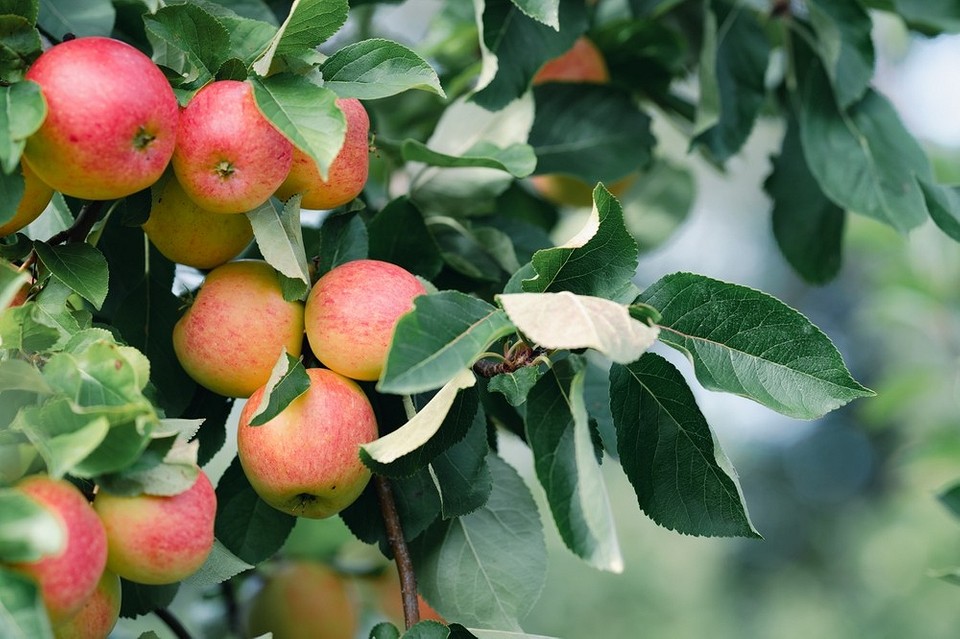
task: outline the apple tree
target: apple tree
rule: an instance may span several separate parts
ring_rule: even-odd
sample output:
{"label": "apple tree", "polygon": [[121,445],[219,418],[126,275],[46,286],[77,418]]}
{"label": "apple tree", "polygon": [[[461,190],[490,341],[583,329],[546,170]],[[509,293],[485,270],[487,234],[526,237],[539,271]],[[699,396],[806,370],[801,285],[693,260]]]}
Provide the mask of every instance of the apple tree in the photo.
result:
{"label": "apple tree", "polygon": [[[771,227],[784,260],[807,282],[822,285],[839,273],[846,216],[866,215],[905,233],[928,219],[960,241],[960,198],[937,179],[923,150],[871,82],[874,73],[873,16],[890,13],[925,35],[960,30],[960,9],[910,0],[484,0],[426,3],[403,42],[381,36],[399,9],[373,0],[0,0],[0,509],[0,635],[6,637],[105,636],[117,618],[157,615],[179,636],[188,635],[167,608],[185,582],[219,600],[232,636],[254,633],[237,609],[236,587],[270,575],[299,517],[340,517],[355,537],[398,565],[403,624],[383,623],[362,631],[342,605],[339,637],[516,637],[546,578],[545,525],[555,526],[568,549],[598,571],[624,568],[600,464],[620,464],[635,491],[637,507],[657,524],[685,535],[757,537],[735,473],[695,400],[690,384],[742,396],[799,421],[815,419],[871,392],[853,378],[833,342],[800,311],[759,290],[686,271],[638,282],[639,261],[683,223],[693,197],[694,182],[683,162],[667,159],[653,122],[673,124],[690,149],[721,169],[739,154],[759,117],[781,120],[786,134],[764,187],[773,202]],[[539,512],[530,487],[500,453],[506,437],[527,447],[548,509]],[[212,496],[202,495],[209,463],[223,450],[229,454]],[[68,608],[50,573],[88,584]],[[650,349],[657,345],[686,355],[687,371]],[[288,637],[294,628],[268,625],[255,630]],[[123,584],[100,586],[114,572]]]}

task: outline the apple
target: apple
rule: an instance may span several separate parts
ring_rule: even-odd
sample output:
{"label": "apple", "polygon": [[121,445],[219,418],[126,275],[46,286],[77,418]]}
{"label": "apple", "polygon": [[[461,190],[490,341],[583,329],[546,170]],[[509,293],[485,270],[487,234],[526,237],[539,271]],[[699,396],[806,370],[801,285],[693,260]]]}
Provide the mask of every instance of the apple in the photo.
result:
{"label": "apple", "polygon": [[[532,175],[529,179],[532,185],[543,198],[555,204],[577,207],[591,207],[593,203],[593,193],[594,187],[578,177],[561,174]],[[605,185],[611,193],[618,198],[624,194],[639,176],[639,172],[633,171],[620,179]]]}
{"label": "apple", "polygon": [[65,530],[65,546],[59,554],[43,557],[36,561],[12,564],[13,568],[30,577],[37,583],[52,625],[57,626],[79,612],[89,597],[93,594],[102,575],[107,561],[107,541],[104,527],[84,495],[72,483],[44,475],[31,475],[16,484],[16,488],[53,513]]}
{"label": "apple", "polygon": [[176,139],[179,110],[176,98],[165,76],[149,57],[130,45],[115,39],[94,36],[77,38],[58,44],[44,52],[28,69],[25,78],[39,84],[47,106],[47,116],[39,129],[27,139],[23,157],[44,183],[67,195],[92,200],[116,199],[147,188],[161,176],[171,157]]}
{"label": "apple", "polygon": [[394,329],[401,315],[412,309],[414,297],[427,292],[415,276],[401,267],[384,261],[361,259],[341,264],[318,279],[308,297],[305,309],[305,330],[312,351],[325,366],[352,379],[371,381],[378,379],[384,365]]}
{"label": "apple", "polygon": [[195,573],[203,564],[211,551],[214,540],[214,523],[217,503],[214,489],[205,473],[201,470],[192,486],[183,492],[170,496],[139,495],[123,496],[101,491],[95,497],[94,508],[106,531],[108,549],[107,568],[127,580],[143,584],[158,585],[177,582]]}
{"label": "apple", "polygon": [[149,218],[142,226],[149,239],[164,256],[174,262],[201,269],[211,269],[233,259],[247,247],[253,238],[253,231],[249,219],[243,215],[226,215],[207,211],[191,200],[183,190],[175,176],[171,175],[155,189]]}
{"label": "apple", "polygon": [[304,336],[303,305],[300,301],[287,301],[283,298],[280,279],[273,267],[261,260],[237,260],[217,267],[208,274],[193,303],[173,328],[173,343],[175,354],[186,372],[198,383],[219,394],[232,397],[247,397],[267,382],[274,366],[284,350],[297,358],[300,354]]}
{"label": "apple", "polygon": [[215,213],[242,213],[253,209],[267,201],[287,176],[292,164],[293,144],[264,117],[255,101],[252,86],[245,82],[229,80],[211,82],[195,94],[181,114],[172,162],[177,177],[187,195],[202,208]]}
{"label": "apple", "polygon": [[359,627],[359,612],[344,578],[320,563],[301,561],[280,564],[267,578],[265,583],[251,601],[247,616],[247,636],[256,637],[272,631],[274,639],[353,639],[357,636]]}
{"label": "apple", "polygon": [[532,82],[534,86],[548,82],[574,82],[604,84],[610,81],[610,76],[606,63],[602,54],[595,44],[585,36],[580,36],[565,53],[544,63],[535,75]]}
{"label": "apple", "polygon": [[118,621],[121,602],[121,585],[120,578],[109,570],[105,570],[94,592],[87,600],[79,612],[64,623],[54,627],[53,632],[55,639],[106,639]]}
{"label": "apple", "polygon": [[295,148],[293,154],[293,164],[287,177],[277,190],[276,196],[284,200],[299,192],[302,196],[301,208],[323,210],[335,208],[349,202],[359,195],[366,183],[369,170],[369,143],[368,139],[370,123],[367,113],[359,100],[354,98],[336,100],[346,119],[346,135],[341,149],[329,167],[327,181],[322,178],[316,163],[305,153]]}
{"label": "apple", "polygon": [[371,473],[359,458],[359,445],[375,440],[378,435],[376,419],[370,402],[355,382],[327,369],[307,369],[310,382],[308,390],[272,419],[260,426],[251,426],[250,421],[262,402],[263,389],[257,390],[244,405],[238,424],[238,455],[245,474],[257,494],[270,506],[292,515],[318,519],[330,517],[353,503],[369,483]]}
{"label": "apple", "polygon": [[12,218],[5,223],[0,225],[0,237],[7,236],[20,230],[39,217],[46,208],[52,197],[53,189],[41,180],[31,168],[23,161],[20,166],[24,182],[24,193]]}

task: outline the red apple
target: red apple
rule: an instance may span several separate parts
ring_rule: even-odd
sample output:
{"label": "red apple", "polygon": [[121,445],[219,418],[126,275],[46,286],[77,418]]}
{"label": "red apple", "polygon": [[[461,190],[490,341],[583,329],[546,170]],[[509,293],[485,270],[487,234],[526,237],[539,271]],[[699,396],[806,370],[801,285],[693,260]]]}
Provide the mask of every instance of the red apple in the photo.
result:
{"label": "red apple", "polygon": [[173,331],[173,345],[176,356],[187,373],[197,382],[216,393],[233,397],[247,397],[267,382],[274,366],[284,349],[293,356],[300,356],[303,339],[303,306],[301,302],[284,300],[278,275],[268,263],[257,260],[240,260],[217,267],[208,274],[192,305],[176,324]]}
{"label": "red apple", "polygon": [[106,37],[82,37],[58,44],[42,54],[27,71],[25,78],[39,84],[47,106],[47,116],[39,130],[27,139],[24,158],[41,180],[62,193],[84,199],[101,200],[120,198],[146,188],[161,176],[173,153],[178,119],[178,104],[168,81],[149,57],[126,43]]}
{"label": "red apple", "polygon": [[210,212],[197,205],[186,195],[175,176],[171,176],[155,189],[149,219],[141,226],[158,251],[171,261],[201,269],[211,269],[236,257],[253,240],[253,231],[249,219],[243,215],[229,215]]}
{"label": "red apple", "polygon": [[252,487],[266,503],[289,514],[312,518],[324,518],[334,515],[354,502],[368,484],[371,474],[359,457],[359,445],[375,440],[378,435],[377,424],[372,407],[361,389],[352,381],[327,369],[309,369],[310,385],[307,391],[288,405],[280,414],[261,426],[251,426],[250,421],[260,405],[264,389],[257,390],[249,399],[242,410],[238,427],[238,453],[241,464]]}
{"label": "red apple", "polygon": [[372,381],[378,379],[383,368],[394,329],[401,315],[413,308],[413,298],[426,292],[419,280],[405,269],[387,262],[366,259],[348,262],[333,269],[321,277],[314,285],[308,297],[305,310],[305,327],[310,346],[317,358],[327,367],[352,379]]}
{"label": "red apple", "polygon": [[40,180],[35,173],[24,161],[20,166],[21,172],[24,179],[24,192],[13,217],[5,223],[0,225],[0,237],[12,234],[22,229],[36,219],[45,209],[51,200],[53,192],[52,188]]}
{"label": "red apple", "polygon": [[534,77],[532,83],[537,85],[549,82],[574,82],[604,84],[610,81],[609,71],[602,54],[593,42],[585,36],[581,36],[575,42],[570,49],[563,54],[544,63]]}
{"label": "red apple", "polygon": [[215,213],[242,213],[253,209],[265,202],[276,190],[287,176],[292,163],[293,145],[263,115],[255,102],[252,86],[245,82],[225,80],[210,83],[195,94],[181,114],[172,162],[177,177],[188,196],[202,208]]}
{"label": "red apple", "polygon": [[65,546],[59,554],[45,557],[33,562],[13,564],[14,568],[34,579],[37,583],[52,625],[58,625],[78,613],[95,590],[105,568],[107,557],[107,542],[104,527],[84,495],[69,482],[42,475],[32,475],[20,481],[16,488],[52,512],[60,522],[65,531]]}
{"label": "red apple", "polygon": [[285,200],[297,193],[302,193],[301,208],[326,210],[348,203],[359,195],[366,183],[369,169],[369,118],[361,102],[353,97],[335,101],[346,117],[346,134],[343,146],[329,167],[327,180],[323,179],[315,162],[305,153],[295,148],[293,154],[293,163],[289,174],[276,192],[277,197]]}
{"label": "red apple", "polygon": [[214,522],[217,504],[214,489],[204,472],[200,471],[194,484],[183,492],[170,496],[154,496],[150,495],[122,496],[100,491],[94,500],[94,508],[102,521],[107,534],[108,548],[107,568],[126,579],[139,583],[155,585],[172,583],[190,576],[203,565],[212,548],[214,540]]}
{"label": "red apple", "polygon": [[272,631],[274,639],[355,639],[360,621],[357,606],[348,590],[346,580],[320,563],[300,561],[280,565],[267,579],[263,587],[252,599],[248,615],[247,636],[255,637]]}
{"label": "red apple", "polygon": [[79,612],[64,623],[54,627],[53,631],[55,639],[106,639],[118,621],[121,603],[121,587],[120,578],[109,570],[105,570],[93,594],[87,600]]}

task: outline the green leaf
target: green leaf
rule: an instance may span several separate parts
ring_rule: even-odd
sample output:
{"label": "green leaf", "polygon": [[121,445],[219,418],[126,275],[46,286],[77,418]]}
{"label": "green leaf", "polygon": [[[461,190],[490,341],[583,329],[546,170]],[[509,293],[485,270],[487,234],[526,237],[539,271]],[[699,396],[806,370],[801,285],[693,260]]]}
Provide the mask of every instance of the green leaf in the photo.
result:
{"label": "green leaf", "polygon": [[837,205],[888,224],[901,232],[906,232],[925,221],[928,212],[917,179],[932,179],[931,171],[927,157],[913,136],[905,129],[892,105],[876,91],[868,90],[862,99],[843,112],[837,109],[825,72],[814,63],[802,88],[799,116],[801,141],[808,166],[824,193]]}
{"label": "green leaf", "polygon": [[581,358],[570,357],[555,364],[532,389],[527,399],[525,423],[526,438],[533,454],[537,476],[544,489],[561,537],[568,548],[596,568],[618,573],[623,571],[623,560],[616,534],[612,510],[591,439],[584,397],[585,366]]}
{"label": "green leaf", "polygon": [[472,279],[491,282],[497,285],[501,284],[508,274],[517,271],[520,267],[510,236],[495,228],[479,226],[467,221],[444,216],[432,216],[427,220],[431,234],[439,248],[442,260],[454,270]]}
{"label": "green leaf", "polygon": [[521,406],[526,400],[529,392],[545,372],[538,366],[525,366],[513,372],[499,374],[490,379],[488,386],[489,391],[501,393],[512,406]]}
{"label": "green leaf", "polygon": [[291,403],[306,392],[310,386],[310,379],[301,361],[297,357],[293,357],[284,350],[274,367],[264,389],[259,408],[251,417],[249,421],[249,426],[261,426],[274,418],[284,410]]}
{"label": "green leaf", "polygon": [[267,76],[276,56],[290,55],[295,56],[310,52],[323,43],[340,29],[346,21],[349,9],[347,0],[294,0],[288,15],[265,51],[256,61],[253,66],[254,71],[261,76]]}
{"label": "green leaf", "polygon": [[387,360],[377,387],[381,393],[410,394],[439,388],[470,366],[492,344],[515,330],[504,313],[486,302],[457,291],[446,291],[436,294],[419,296],[414,301],[415,309],[401,317],[396,327]]}
{"label": "green leaf", "polygon": [[636,492],[641,509],[659,525],[686,534],[709,536],[733,536],[758,537],[746,511],[736,475],[715,439],[681,373],[665,359],[653,353],[647,353],[640,360],[626,366],[614,364],[610,373],[610,404],[617,431],[618,450],[621,464]]}
{"label": "green leaf", "polygon": [[700,61],[700,100],[697,110],[693,145],[702,145],[717,162],[722,163],[739,151],[749,135],[766,99],[765,75],[771,50],[766,34],[752,10],[741,4],[734,5],[724,0],[711,0],[706,14],[704,40]]}
{"label": "green leaf", "polygon": [[486,503],[493,488],[491,473],[487,463],[487,455],[490,449],[487,437],[487,425],[482,411],[478,411],[464,438],[433,459],[430,466],[430,470],[440,494],[441,515],[445,520],[465,515],[478,509]]}
{"label": "green leaf", "polygon": [[516,327],[534,343],[551,350],[591,348],[605,355],[613,361],[625,364],[636,360],[657,340],[658,329],[632,318],[626,306],[603,298],[578,295],[565,291],[557,293],[527,293],[498,295],[496,299]]}
{"label": "green leaf", "polygon": [[456,619],[468,624],[519,630],[519,619],[528,613],[540,595],[546,576],[546,549],[536,504],[519,474],[505,462],[491,452],[487,460],[493,479],[493,489],[486,504],[477,511],[455,519],[438,521],[410,545],[420,589],[424,596],[445,618]]}
{"label": "green leaf", "polygon": [[476,380],[471,370],[465,368],[447,382],[427,404],[399,428],[369,443],[360,446],[361,456],[365,463],[389,464],[423,446],[436,434],[454,403],[459,391],[475,386]]}
{"label": "green leaf", "polygon": [[71,33],[78,37],[91,36],[110,36],[114,24],[116,13],[111,0],[40,0],[38,24],[55,37],[62,40],[64,34]]}
{"label": "green leaf", "polygon": [[791,118],[780,154],[773,162],[773,171],[764,183],[764,188],[774,203],[772,214],[773,232],[781,251],[795,271],[806,281],[816,284],[823,284],[834,278],[840,271],[845,212],[823,193],[808,166],[801,147],[798,127],[795,120]]}
{"label": "green leaf", "polygon": [[365,40],[344,46],[328,58],[323,65],[324,86],[334,91],[341,99],[350,97],[364,100],[384,98],[412,89],[421,89],[445,98],[437,73],[425,60],[412,50],[396,42],[378,38]]}
{"label": "green leaf", "polygon": [[38,18],[39,12],[39,0],[3,0],[0,4],[0,14],[14,14],[25,18],[31,24],[35,24]]}
{"label": "green leaf", "polygon": [[499,110],[526,91],[536,73],[545,62],[566,52],[587,27],[585,5],[581,0],[560,0],[559,5],[559,31],[528,16],[509,0],[484,0],[481,21],[481,49],[483,56],[483,68],[473,100],[480,106],[493,111]]}
{"label": "green leaf", "polygon": [[625,228],[620,203],[600,184],[593,192],[594,208],[586,225],[576,236],[560,247],[541,250],[534,254],[532,261],[535,276],[521,281],[523,293],[568,291],[575,294],[617,299],[630,287],[637,265],[638,247]]}
{"label": "green leaf", "polygon": [[193,4],[185,3],[162,7],[153,14],[145,14],[143,19],[147,37],[153,48],[152,58],[156,64],[169,68],[180,75],[180,83],[196,89],[213,80],[218,70],[230,53],[230,35],[226,27],[213,16],[202,8]]}
{"label": "green leaf", "polygon": [[66,543],[66,531],[59,519],[49,510],[24,494],[14,489],[0,489],[0,561],[5,563],[38,561],[42,556],[59,554]]}
{"label": "green leaf", "polygon": [[513,3],[526,15],[556,30],[560,29],[559,20],[559,0],[512,0]]}
{"label": "green leaf", "polygon": [[521,632],[512,632],[496,630],[479,629],[471,628],[470,631],[479,639],[559,639],[554,637],[550,637],[543,635],[537,635]]}
{"label": "green leaf", "polygon": [[937,496],[942,505],[946,507],[954,516],[960,518],[960,481],[948,487],[940,492]]}
{"label": "green leaf", "polygon": [[256,242],[264,259],[280,273],[293,280],[299,280],[302,284],[302,295],[306,294],[310,286],[310,279],[299,216],[300,195],[294,195],[280,209],[278,201],[272,198],[260,206],[246,214],[252,225]]}
{"label": "green leaf", "polygon": [[872,37],[872,21],[868,13],[857,0],[810,0],[807,5],[811,23],[817,36],[818,53],[830,78],[839,106],[845,109],[861,98],[869,85],[874,73],[875,58]]}
{"label": "green leaf", "polygon": [[50,245],[43,242],[35,242],[35,249],[40,260],[53,276],[93,305],[96,309],[100,309],[108,293],[108,267],[106,259],[98,249],[88,243],[72,243],[61,245]]}
{"label": "green leaf", "polygon": [[42,395],[48,395],[54,392],[47,383],[38,369],[34,365],[22,360],[11,359],[0,361],[0,391],[15,390],[21,390],[33,392]]}
{"label": "green leaf", "polygon": [[801,314],[770,295],[756,290],[690,273],[677,273],[666,276],[646,289],[638,300],[654,306],[662,313],[660,340],[682,352],[692,361],[698,379],[706,388],[744,396],[791,417],[806,419],[818,418],[856,398],[872,396],[873,392],[856,382],[846,368],[840,354],[827,336]]}
{"label": "green leaf", "polygon": [[217,500],[217,514],[215,522],[215,535],[231,553],[243,561],[255,565],[270,557],[280,549],[296,522],[296,518],[273,508],[262,501],[250,485],[240,464],[239,457],[235,457],[221,478],[216,488]]}
{"label": "green leaf", "polygon": [[315,161],[322,177],[327,178],[330,165],[342,146],[346,131],[346,118],[336,104],[336,94],[329,89],[317,86],[302,76],[286,73],[264,78],[251,78],[256,103],[265,117],[294,144]]}
{"label": "green leaf", "polygon": [[229,43],[226,56],[240,61],[244,69],[241,79],[245,79],[247,75],[246,68],[267,49],[277,32],[277,20],[272,11],[258,0],[215,1],[199,0],[189,0],[189,4],[196,4],[215,17],[226,29],[229,34]]}
{"label": "green leaf", "polygon": [[960,8],[954,0],[893,0],[893,4],[897,13],[903,17],[909,26],[928,34],[935,34],[941,32],[960,33]]}
{"label": "green leaf", "polygon": [[7,639],[52,639],[53,635],[48,617],[37,586],[30,578],[0,566],[0,635]]}
{"label": "green leaf", "polygon": [[450,634],[448,627],[441,623],[431,620],[419,621],[402,635],[403,639],[448,639]]}
{"label": "green leaf", "polygon": [[316,277],[321,276],[340,264],[368,257],[368,230],[361,217],[355,214],[336,214],[327,216],[320,230],[320,243],[316,258]]}
{"label": "green leaf", "polygon": [[919,184],[924,196],[926,204],[931,218],[938,227],[947,235],[956,241],[960,242],[960,196],[955,189],[942,185],[933,183],[932,180],[920,179]]}
{"label": "green leaf", "polygon": [[39,353],[51,348],[59,342],[61,337],[60,332],[43,318],[39,312],[37,303],[29,303],[0,312],[0,349],[18,350],[24,353]]}
{"label": "green leaf", "polygon": [[400,632],[392,623],[386,622],[381,622],[377,624],[370,630],[369,639],[400,639]]}
{"label": "green leaf", "polygon": [[[46,116],[47,109],[38,84],[31,81],[23,81],[7,86],[0,87],[0,141],[0,166],[5,174],[12,174],[18,166],[27,138],[39,129]],[[10,219],[10,217],[0,218],[0,224]]]}
{"label": "green leaf", "polygon": [[240,559],[222,544],[219,540],[215,539],[212,549],[207,559],[199,570],[183,581],[189,585],[198,588],[203,588],[222,583],[241,573],[254,568],[254,566]]}
{"label": "green leaf", "polygon": [[369,238],[369,257],[396,264],[417,275],[430,279],[436,276],[441,270],[443,263],[438,246],[428,230],[422,213],[408,197],[400,197],[391,201],[374,216],[367,227]]}
{"label": "green leaf", "polygon": [[662,245],[686,220],[692,208],[697,188],[690,170],[658,158],[648,169],[637,176],[620,198],[626,227],[638,244],[641,251],[650,251]]}
{"label": "green leaf", "polygon": [[134,618],[170,605],[178,592],[180,582],[157,586],[141,584],[121,579],[121,603],[120,618]]}
{"label": "green leaf", "polygon": [[402,156],[405,161],[419,162],[431,166],[451,168],[483,167],[505,171],[517,178],[526,177],[532,173],[537,163],[537,158],[532,148],[526,144],[514,144],[502,149],[496,145],[486,141],[479,142],[459,156],[454,156],[434,151],[421,142],[408,138],[402,145]]}
{"label": "green leaf", "polygon": [[534,88],[536,115],[529,140],[537,156],[537,174],[552,174],[557,173],[578,177],[592,186],[599,181],[612,182],[649,163],[655,141],[650,129],[651,120],[643,111],[639,110],[633,96],[611,85],[549,83]]}
{"label": "green leaf", "polygon": [[13,219],[16,215],[25,191],[25,180],[21,171],[15,171],[9,174],[0,172],[0,224],[5,224]]}
{"label": "green leaf", "polygon": [[0,15],[0,78],[9,83],[16,82],[22,79],[28,67],[41,53],[41,41],[39,35],[32,22],[26,18],[18,15]]}
{"label": "green leaf", "polygon": [[76,467],[95,450],[96,450],[108,435],[110,428],[109,422],[105,417],[82,413],[65,398],[58,397],[45,402],[42,406],[22,408],[12,426],[14,429],[25,433],[43,458],[48,475],[59,478],[69,473],[81,476],[89,476]]}

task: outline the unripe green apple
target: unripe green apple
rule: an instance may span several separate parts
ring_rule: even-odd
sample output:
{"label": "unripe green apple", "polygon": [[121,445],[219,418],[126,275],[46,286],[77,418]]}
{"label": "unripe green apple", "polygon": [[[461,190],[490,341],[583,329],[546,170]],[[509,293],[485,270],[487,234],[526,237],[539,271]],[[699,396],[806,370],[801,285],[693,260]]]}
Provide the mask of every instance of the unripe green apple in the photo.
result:
{"label": "unripe green apple", "polygon": [[81,37],[58,44],[42,54],[27,71],[25,78],[39,84],[47,106],[47,115],[39,130],[27,139],[23,157],[41,180],[62,193],[84,199],[101,200],[120,198],[148,187],[161,176],[172,155],[176,138],[179,108],[169,82],[149,57],[126,43],[106,37]]}
{"label": "unripe green apple", "polygon": [[154,192],[149,219],[141,226],[150,240],[163,255],[174,262],[201,269],[211,269],[233,259],[243,251],[253,238],[253,229],[246,215],[230,215],[215,213],[205,210],[188,197],[174,175],[170,175]]}
{"label": "unripe green apple", "polygon": [[281,564],[267,579],[264,585],[251,601],[247,624],[247,636],[256,637],[271,631],[274,639],[355,639],[358,630],[359,618],[357,607],[348,589],[346,580],[322,564],[303,561]]}
{"label": "unripe green apple", "polygon": [[52,197],[53,189],[42,181],[25,162],[20,165],[21,172],[24,180],[24,192],[13,217],[5,223],[0,225],[0,237],[12,234],[22,229],[36,219],[46,208]]}
{"label": "unripe green apple", "polygon": [[195,94],[181,114],[172,164],[182,188],[193,201],[206,210],[218,213],[242,213],[253,209],[267,201],[287,176],[292,163],[293,145],[261,113],[255,101],[252,86],[246,82],[223,80],[210,83]]}
{"label": "unripe green apple", "polygon": [[284,300],[279,278],[272,266],[260,260],[239,260],[217,267],[208,274],[193,304],[173,328],[173,345],[176,356],[187,373],[201,385],[219,394],[232,397],[247,397],[266,383],[283,350],[296,357],[300,356],[304,331],[302,302]]}
{"label": "unripe green apple", "polygon": [[191,575],[201,567],[211,551],[214,540],[214,523],[217,503],[214,489],[205,473],[201,469],[192,487],[178,494],[170,496],[139,495],[135,496],[122,496],[100,491],[94,501],[94,508],[104,525],[108,544],[107,568],[129,581],[153,585],[173,583]]}
{"label": "unripe green apple", "polygon": [[376,419],[369,401],[356,383],[332,371],[324,369],[308,369],[310,384],[307,391],[288,405],[280,414],[261,426],[251,426],[250,421],[260,405],[264,389],[257,390],[249,399],[242,410],[238,427],[238,455],[244,471],[252,487],[266,503],[289,514],[311,518],[326,518],[339,512],[355,501],[369,482],[371,473],[359,458],[359,445],[375,440],[378,434]]}
{"label": "unripe green apple", "polygon": [[121,604],[121,587],[120,578],[109,570],[105,570],[94,592],[87,600],[79,612],[64,623],[54,627],[53,631],[55,639],[106,639],[118,621]]}
{"label": "unripe green apple", "polygon": [[401,267],[384,261],[364,259],[341,264],[318,279],[308,297],[305,310],[306,333],[312,351],[325,366],[352,379],[372,381],[378,379],[383,368],[395,327],[401,315],[413,308],[413,299],[427,291],[417,278]]}
{"label": "unripe green apple", "polygon": [[12,564],[13,568],[29,576],[37,583],[52,625],[56,626],[78,613],[96,588],[105,568],[107,557],[107,542],[104,527],[84,495],[69,482],[42,475],[32,475],[16,483],[16,488],[52,512],[65,530],[65,546],[59,554],[45,557],[33,562]]}
{"label": "unripe green apple", "polygon": [[585,36],[580,36],[565,53],[544,63],[535,75],[532,82],[534,86],[548,82],[571,82],[605,84],[610,81],[610,75],[605,61],[602,54],[593,42]]}
{"label": "unripe green apple", "polygon": [[326,210],[348,203],[360,194],[366,183],[369,170],[369,118],[361,102],[353,97],[335,101],[346,117],[346,133],[343,145],[329,168],[327,181],[323,179],[315,162],[305,153],[295,148],[293,154],[293,163],[289,174],[275,194],[284,201],[296,193],[302,193],[301,208]]}

